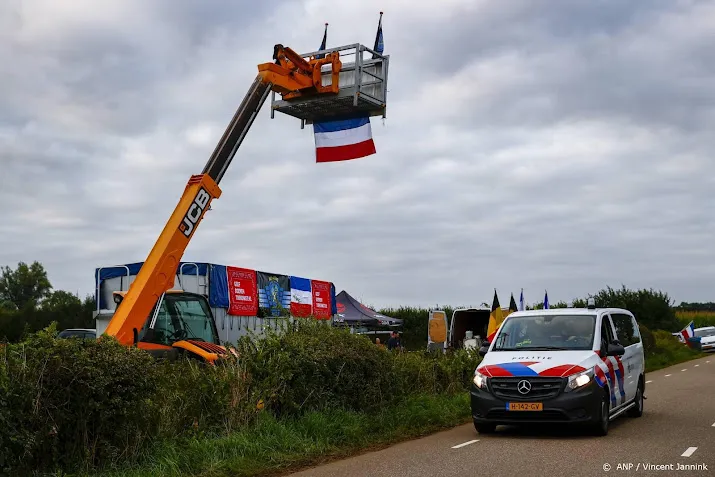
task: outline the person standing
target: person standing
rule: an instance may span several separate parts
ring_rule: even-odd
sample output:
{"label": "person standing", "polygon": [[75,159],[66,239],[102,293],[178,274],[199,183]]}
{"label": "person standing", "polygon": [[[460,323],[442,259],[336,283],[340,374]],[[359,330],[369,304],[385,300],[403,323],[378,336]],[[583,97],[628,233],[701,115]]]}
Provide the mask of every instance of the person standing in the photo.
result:
{"label": "person standing", "polygon": [[399,349],[397,350],[401,349],[401,344],[400,340],[399,333],[393,330],[391,338],[389,339],[387,344],[388,350]]}

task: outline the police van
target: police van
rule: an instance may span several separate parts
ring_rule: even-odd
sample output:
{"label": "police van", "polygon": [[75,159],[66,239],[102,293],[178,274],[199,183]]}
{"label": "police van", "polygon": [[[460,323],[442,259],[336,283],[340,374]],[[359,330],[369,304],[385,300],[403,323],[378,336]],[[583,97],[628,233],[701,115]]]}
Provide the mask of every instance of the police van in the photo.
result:
{"label": "police van", "polygon": [[587,425],[598,435],[607,435],[610,421],[625,413],[633,417],[640,417],[643,412],[645,385],[645,365],[643,346],[637,322],[633,314],[626,309],[612,308],[596,309],[591,298],[586,309],[573,308],[519,311],[507,316],[491,342],[485,342],[478,352],[484,357],[475,371],[471,388],[471,409],[476,430],[480,433],[491,433],[500,424],[508,425],[532,423],[573,423]]}

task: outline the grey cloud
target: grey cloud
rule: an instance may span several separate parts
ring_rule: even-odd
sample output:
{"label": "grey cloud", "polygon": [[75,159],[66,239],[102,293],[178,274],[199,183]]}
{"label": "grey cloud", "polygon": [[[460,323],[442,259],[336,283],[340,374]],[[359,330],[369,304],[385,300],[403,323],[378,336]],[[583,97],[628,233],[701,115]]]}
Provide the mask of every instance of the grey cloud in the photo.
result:
{"label": "grey cloud", "polygon": [[[431,66],[409,72],[430,79],[423,84],[427,96],[441,81],[455,93],[456,117],[480,127],[547,126],[565,121],[600,119],[616,120],[662,128],[696,129],[712,118],[713,92],[704,85],[712,75],[712,41],[705,25],[698,29],[701,19],[713,15],[712,4],[685,2],[558,2],[547,9],[535,2],[508,2],[465,10],[444,21],[421,25],[425,40],[413,49],[401,52],[415,64]],[[465,81],[455,82],[452,75],[463,75]],[[402,90],[402,96],[411,95],[410,90]]]}
{"label": "grey cloud", "polygon": [[[704,2],[485,2],[451,1],[436,14],[420,8],[385,13],[386,47],[392,58],[387,128],[372,120],[378,155],[339,164],[315,164],[312,133],[290,117],[270,119],[265,107],[221,184],[223,191],[188,248],[184,259],[222,263],[328,280],[375,305],[481,304],[498,288],[503,304],[523,286],[528,301],[540,301],[546,288],[552,302],[582,296],[608,284],[663,288],[680,301],[710,300],[713,272],[703,265],[712,261],[713,162],[712,63],[706,18],[711,6]],[[90,294],[94,267],[143,260],[176,204],[189,175],[199,172],[254,76],[256,63],[269,61],[273,43],[282,42],[304,52],[320,43],[322,21],[330,21],[329,44],[357,38],[371,47],[378,4],[348,5],[326,18],[320,2],[170,2],[164,0],[130,19],[127,3],[106,4],[117,13],[99,18],[100,28],[86,28],[90,18],[68,13],[51,22],[26,21],[0,48],[0,85],[6,93],[0,100],[0,198],[10,235],[0,242],[0,265],[41,259],[56,287]],[[3,25],[19,25],[12,15],[3,17]]]}

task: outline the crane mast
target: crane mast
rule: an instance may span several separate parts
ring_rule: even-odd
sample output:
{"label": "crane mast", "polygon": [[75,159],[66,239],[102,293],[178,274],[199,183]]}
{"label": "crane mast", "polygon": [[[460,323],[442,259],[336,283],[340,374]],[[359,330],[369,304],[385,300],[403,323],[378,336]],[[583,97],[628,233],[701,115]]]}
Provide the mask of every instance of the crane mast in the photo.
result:
{"label": "crane mast", "polygon": [[[258,65],[259,72],[206,164],[201,174],[191,176],[177,205],[132,284],[118,306],[106,330],[107,335],[116,337],[119,342],[128,345],[138,342],[138,335],[161,296],[173,285],[178,266],[187,246],[213,200],[220,197],[221,191],[218,185],[271,91],[290,96],[336,94],[339,89],[338,81],[341,64],[338,52],[328,53],[324,58],[307,61],[289,48],[276,44],[273,56],[274,62]],[[332,64],[332,84],[322,86],[321,67],[326,64]]]}

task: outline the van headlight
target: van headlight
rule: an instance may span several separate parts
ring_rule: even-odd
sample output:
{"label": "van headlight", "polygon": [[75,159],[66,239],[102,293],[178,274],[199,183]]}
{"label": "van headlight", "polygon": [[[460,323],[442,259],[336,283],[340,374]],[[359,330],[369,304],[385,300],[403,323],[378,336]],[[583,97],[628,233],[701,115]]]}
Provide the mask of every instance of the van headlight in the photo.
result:
{"label": "van headlight", "polygon": [[594,373],[593,369],[589,369],[580,373],[569,376],[567,385],[565,391],[567,392],[575,390],[582,388],[592,382],[594,378]]}
{"label": "van headlight", "polygon": [[473,382],[478,388],[483,389],[487,389],[487,377],[482,374],[477,370],[475,370],[473,380]]}

